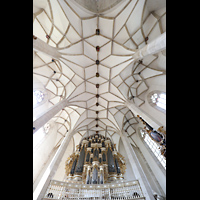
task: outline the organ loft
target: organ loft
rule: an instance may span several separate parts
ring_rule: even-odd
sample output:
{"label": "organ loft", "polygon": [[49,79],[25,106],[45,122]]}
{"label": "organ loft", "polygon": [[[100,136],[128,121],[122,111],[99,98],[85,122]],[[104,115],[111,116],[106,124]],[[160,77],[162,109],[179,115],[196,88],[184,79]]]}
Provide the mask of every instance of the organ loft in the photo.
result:
{"label": "organ loft", "polygon": [[85,184],[99,184],[110,183],[110,182],[124,179],[124,175],[126,168],[125,160],[123,156],[116,150],[116,145],[112,143],[109,137],[105,137],[97,133],[88,137],[84,137],[76,147],[76,151],[66,160],[66,164],[65,168],[68,181],[69,180],[79,181]]}

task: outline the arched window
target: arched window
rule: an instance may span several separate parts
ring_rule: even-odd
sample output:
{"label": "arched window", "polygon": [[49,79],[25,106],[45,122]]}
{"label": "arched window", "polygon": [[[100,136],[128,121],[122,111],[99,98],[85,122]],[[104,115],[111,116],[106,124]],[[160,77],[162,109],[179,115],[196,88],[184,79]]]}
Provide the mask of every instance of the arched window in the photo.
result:
{"label": "arched window", "polygon": [[157,91],[153,91],[149,93],[147,97],[148,101],[151,106],[164,113],[166,113],[166,94],[165,92]]}
{"label": "arched window", "polygon": [[153,140],[145,131],[145,130],[141,128],[139,129],[141,136],[145,142],[148,146],[149,148],[153,153],[159,161],[164,168],[166,169],[166,161],[165,157],[161,154],[161,145],[160,145]]}
{"label": "arched window", "polygon": [[42,91],[38,90],[34,90],[33,93],[33,106],[37,104],[42,102],[44,99],[44,93]]}

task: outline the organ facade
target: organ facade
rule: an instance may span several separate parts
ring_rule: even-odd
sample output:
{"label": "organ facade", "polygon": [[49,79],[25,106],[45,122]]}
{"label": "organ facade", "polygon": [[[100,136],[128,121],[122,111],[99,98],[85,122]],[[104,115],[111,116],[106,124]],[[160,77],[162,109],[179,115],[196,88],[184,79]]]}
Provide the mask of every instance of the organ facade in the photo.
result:
{"label": "organ facade", "polygon": [[66,160],[66,164],[65,168],[68,181],[69,180],[79,181],[85,184],[102,184],[124,179],[124,175],[126,168],[125,160],[123,156],[116,150],[116,145],[112,143],[109,137],[105,137],[97,133],[88,137],[84,137],[76,147],[76,151]]}

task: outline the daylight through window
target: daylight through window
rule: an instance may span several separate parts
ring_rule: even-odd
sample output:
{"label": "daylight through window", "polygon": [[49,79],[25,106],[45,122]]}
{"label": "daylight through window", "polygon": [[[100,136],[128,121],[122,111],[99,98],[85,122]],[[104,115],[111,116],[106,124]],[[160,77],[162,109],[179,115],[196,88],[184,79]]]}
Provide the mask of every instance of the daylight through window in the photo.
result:
{"label": "daylight through window", "polygon": [[44,98],[44,93],[38,90],[34,90],[36,91],[33,91],[33,105],[37,105],[35,104],[42,102]]}
{"label": "daylight through window", "polygon": [[140,132],[143,139],[144,137],[144,140],[150,149],[154,154],[160,162],[165,169],[166,169],[166,160],[162,154],[161,155],[160,147],[161,149],[160,145],[159,145],[154,141],[151,139],[151,137],[147,134],[141,129]]}
{"label": "daylight through window", "polygon": [[159,93],[156,93],[152,94],[151,98],[152,102],[158,106],[159,107],[165,110],[166,110],[166,94],[165,93],[157,94]]}

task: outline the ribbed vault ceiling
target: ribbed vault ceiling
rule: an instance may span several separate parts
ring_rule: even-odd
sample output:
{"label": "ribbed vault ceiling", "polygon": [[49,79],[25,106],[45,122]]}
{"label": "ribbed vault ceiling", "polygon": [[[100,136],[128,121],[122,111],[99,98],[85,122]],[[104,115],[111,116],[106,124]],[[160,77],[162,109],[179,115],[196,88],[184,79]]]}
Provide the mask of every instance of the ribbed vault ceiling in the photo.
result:
{"label": "ribbed vault ceiling", "polygon": [[[63,109],[53,118],[59,124],[57,141],[61,142],[63,138],[70,129],[76,129],[79,135],[83,135],[87,132],[94,134],[97,130],[101,134],[112,137],[119,130],[124,129],[130,138],[135,133],[134,125],[139,122],[134,115],[128,108],[124,106],[125,99],[130,99],[138,106],[144,105],[144,99],[145,93],[149,88],[147,81],[152,78],[165,75],[165,69],[159,64],[165,61],[165,52],[160,52],[159,54],[146,56],[142,61],[135,62],[132,57],[136,51],[146,45],[165,31],[165,9],[149,12],[146,5],[147,0],[126,0],[115,6],[110,12],[100,13],[94,13],[81,8],[81,5],[76,4],[69,0],[52,0],[46,1],[33,1],[37,12],[34,13],[33,34],[50,46],[55,47],[60,56],[59,58],[52,60],[52,57],[38,51],[34,53],[33,72],[34,76],[42,83],[49,94],[49,107],[67,98],[72,105]],[[100,34],[96,36],[96,29],[100,29]],[[99,51],[96,50],[96,46],[100,47]],[[96,64],[96,60],[99,60],[99,64]],[[99,77],[95,74],[99,72]]]}

